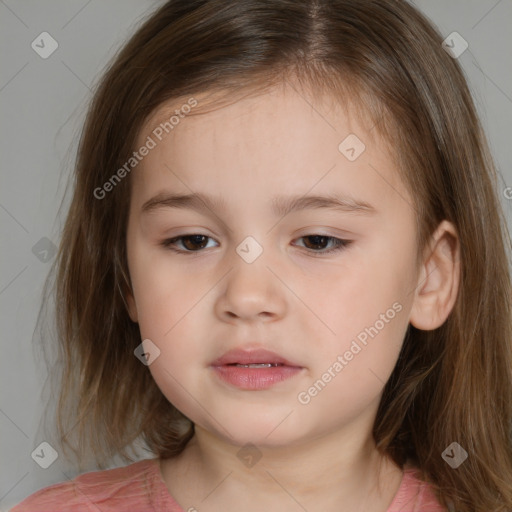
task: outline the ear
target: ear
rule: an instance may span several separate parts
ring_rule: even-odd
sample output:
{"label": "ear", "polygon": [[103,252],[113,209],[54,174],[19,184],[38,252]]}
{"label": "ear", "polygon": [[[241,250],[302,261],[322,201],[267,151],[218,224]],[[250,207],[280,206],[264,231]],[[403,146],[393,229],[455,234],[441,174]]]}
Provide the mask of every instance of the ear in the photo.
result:
{"label": "ear", "polygon": [[426,254],[420,270],[413,304],[410,316],[410,323],[415,327],[422,330],[432,330],[441,326],[449,315],[455,303],[457,297],[460,279],[460,250],[457,232],[452,223],[444,219],[438,227],[427,247]]}

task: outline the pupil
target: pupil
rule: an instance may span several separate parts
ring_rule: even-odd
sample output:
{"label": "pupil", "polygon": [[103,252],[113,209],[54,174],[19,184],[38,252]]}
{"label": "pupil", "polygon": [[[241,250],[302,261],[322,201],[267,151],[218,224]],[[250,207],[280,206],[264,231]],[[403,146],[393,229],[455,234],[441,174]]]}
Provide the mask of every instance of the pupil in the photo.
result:
{"label": "pupil", "polygon": [[[208,238],[203,235],[190,235],[192,236],[187,236],[183,241],[185,246],[189,249],[193,250],[197,249],[197,244],[200,244],[201,242],[202,241],[197,239],[204,239],[201,248],[206,245],[205,240],[206,238]],[[189,244],[185,243],[189,241],[192,241],[192,247],[188,247],[188,245]]]}
{"label": "pupil", "polygon": [[327,237],[326,236],[314,235],[312,236],[310,236],[306,237],[306,241],[308,238],[309,240],[313,239],[314,240],[313,245],[325,245],[317,240],[319,239],[322,240],[324,243],[327,239]]}

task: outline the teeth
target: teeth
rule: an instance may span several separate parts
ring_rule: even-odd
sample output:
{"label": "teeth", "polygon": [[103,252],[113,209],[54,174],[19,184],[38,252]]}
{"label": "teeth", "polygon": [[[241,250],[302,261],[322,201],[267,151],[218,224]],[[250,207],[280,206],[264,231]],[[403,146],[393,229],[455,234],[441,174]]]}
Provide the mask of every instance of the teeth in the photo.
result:
{"label": "teeth", "polygon": [[279,366],[278,365],[277,363],[259,363],[257,364],[236,364],[237,367],[250,368],[267,368]]}

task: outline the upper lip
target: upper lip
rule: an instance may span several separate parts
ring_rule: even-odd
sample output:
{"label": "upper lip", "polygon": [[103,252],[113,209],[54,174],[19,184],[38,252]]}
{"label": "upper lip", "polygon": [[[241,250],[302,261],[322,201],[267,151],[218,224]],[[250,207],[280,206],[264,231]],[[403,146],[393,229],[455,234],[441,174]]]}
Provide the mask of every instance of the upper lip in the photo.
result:
{"label": "upper lip", "polygon": [[276,353],[263,349],[248,350],[240,349],[234,349],[229,351],[211,363],[212,366],[221,366],[231,364],[254,364],[263,363],[280,364],[295,367],[299,367],[299,365],[289,361]]}

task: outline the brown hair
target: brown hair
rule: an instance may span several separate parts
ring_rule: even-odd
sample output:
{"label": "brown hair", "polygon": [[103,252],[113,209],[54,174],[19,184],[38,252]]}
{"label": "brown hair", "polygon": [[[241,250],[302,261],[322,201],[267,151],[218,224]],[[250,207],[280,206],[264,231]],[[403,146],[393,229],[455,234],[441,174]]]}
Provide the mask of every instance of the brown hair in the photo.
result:
{"label": "brown hair", "polygon": [[[395,369],[385,388],[374,427],[376,446],[401,466],[410,459],[434,486],[443,504],[453,503],[458,512],[484,512],[512,510],[512,377],[511,284],[508,264],[510,237],[497,196],[497,175],[460,65],[441,47],[442,37],[415,8],[402,0],[170,0],[149,17],[118,54],[96,89],[81,138],[74,177],[74,192],[54,267],[56,274],[55,298],[59,356],[58,365],[63,365],[57,417],[59,440],[81,458],[90,444],[99,467],[117,453],[129,461],[126,449],[140,436],[154,454],[166,459],[181,452],[193,434],[193,425],[170,404],[155,383],[147,367],[134,356],[134,350],[141,342],[139,328],[128,316],[124,294],[130,287],[126,255],[126,228],[130,194],[130,175],[116,185],[104,200],[93,195],[130,157],[140,128],[162,102],[211,91],[223,92],[226,98],[245,90],[261,91],[292,76],[313,91],[348,97],[373,119],[376,131],[395,146],[398,168],[413,197],[418,226],[418,256],[439,223],[445,218],[457,227],[460,245],[461,279],[457,301],[445,324],[433,331],[421,331],[410,325]],[[470,454],[466,462],[453,470],[440,455],[455,440]],[[71,446],[73,432],[79,445]]]}

